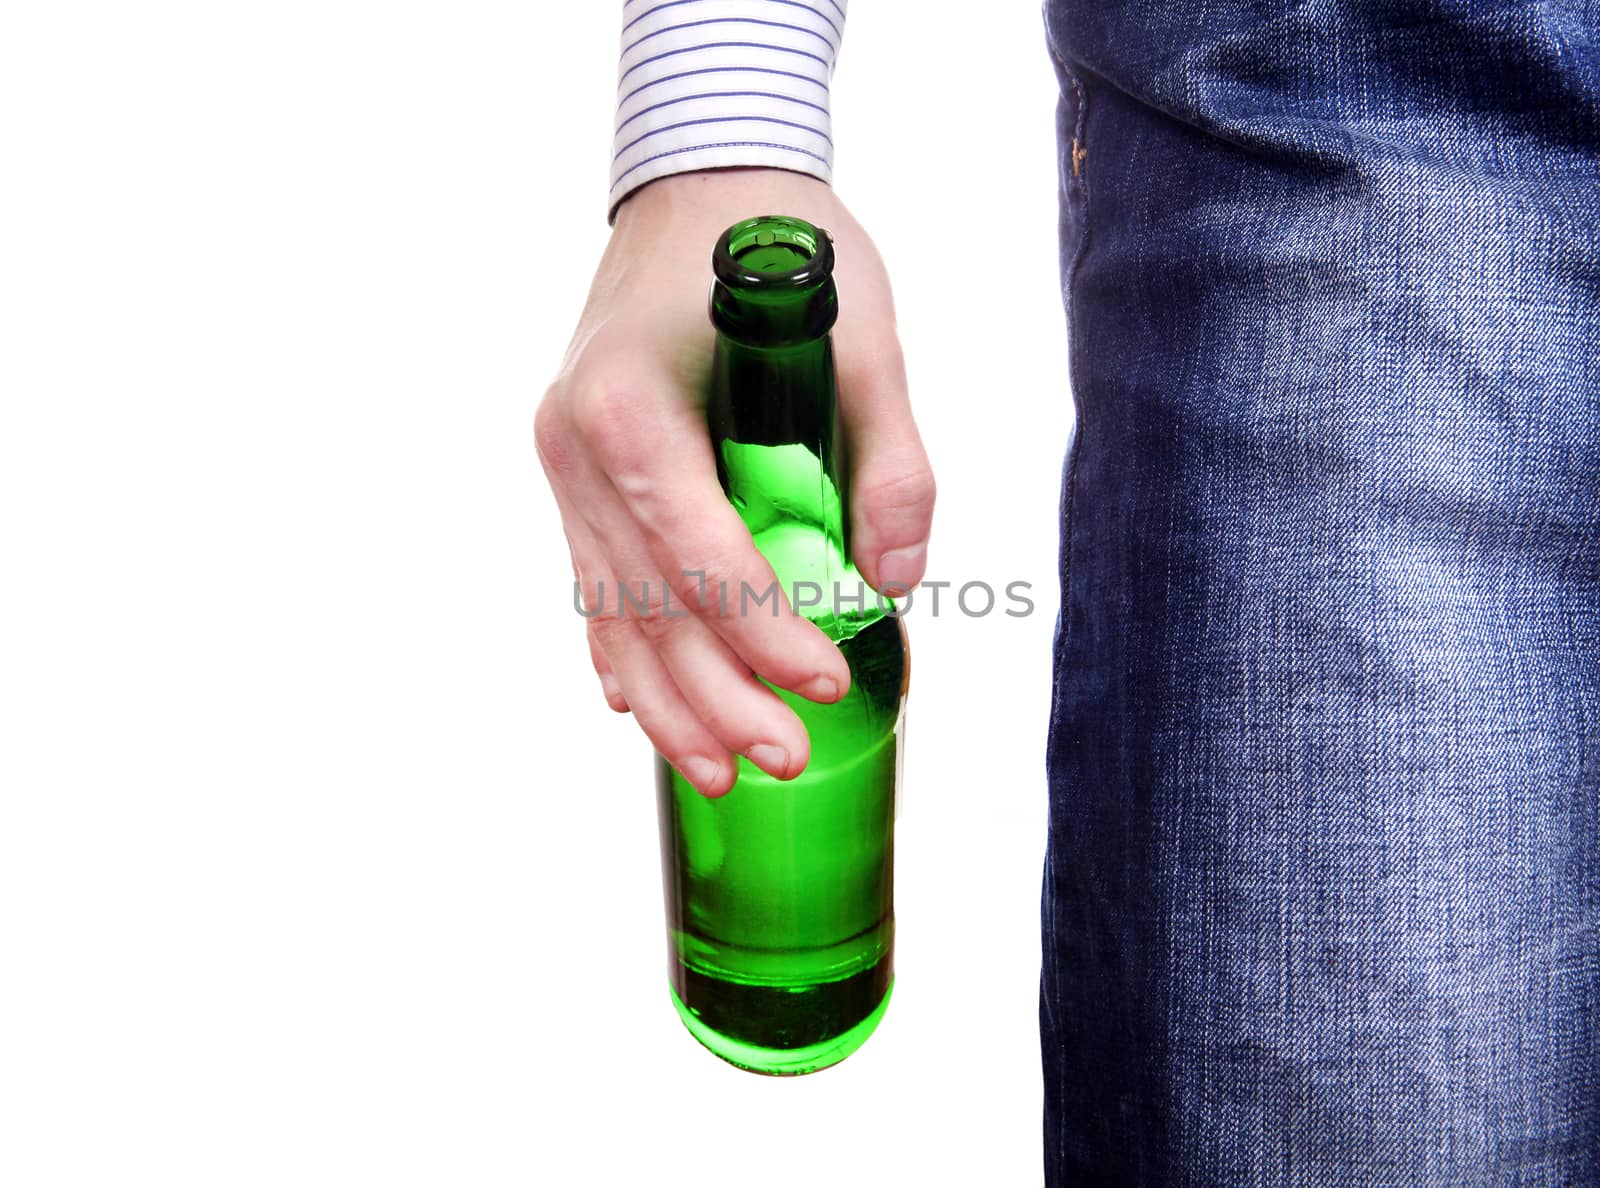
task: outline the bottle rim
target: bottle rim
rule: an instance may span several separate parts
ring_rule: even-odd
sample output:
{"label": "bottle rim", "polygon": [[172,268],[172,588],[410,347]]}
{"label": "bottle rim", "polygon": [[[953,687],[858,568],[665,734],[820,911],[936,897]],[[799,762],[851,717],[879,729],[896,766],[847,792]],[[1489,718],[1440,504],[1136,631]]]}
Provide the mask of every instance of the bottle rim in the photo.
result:
{"label": "bottle rim", "polygon": [[[827,231],[797,217],[778,215],[765,215],[743,220],[730,226],[718,239],[713,252],[713,270],[717,280],[732,289],[772,293],[804,291],[828,279],[832,274],[834,259],[832,239]],[[779,254],[763,266],[752,266],[746,262],[751,256],[775,246],[788,250],[787,254],[801,261],[793,267],[782,267],[783,254]]]}

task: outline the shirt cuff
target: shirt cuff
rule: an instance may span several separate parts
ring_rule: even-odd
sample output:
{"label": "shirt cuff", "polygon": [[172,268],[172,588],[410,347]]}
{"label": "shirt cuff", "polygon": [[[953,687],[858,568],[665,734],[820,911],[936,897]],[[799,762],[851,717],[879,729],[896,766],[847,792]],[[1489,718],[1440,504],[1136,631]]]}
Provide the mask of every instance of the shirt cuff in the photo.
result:
{"label": "shirt cuff", "polygon": [[627,194],[655,178],[686,171],[738,166],[764,166],[794,170],[831,182],[833,164],[828,85],[843,34],[846,0],[625,0],[609,205],[610,217]]}

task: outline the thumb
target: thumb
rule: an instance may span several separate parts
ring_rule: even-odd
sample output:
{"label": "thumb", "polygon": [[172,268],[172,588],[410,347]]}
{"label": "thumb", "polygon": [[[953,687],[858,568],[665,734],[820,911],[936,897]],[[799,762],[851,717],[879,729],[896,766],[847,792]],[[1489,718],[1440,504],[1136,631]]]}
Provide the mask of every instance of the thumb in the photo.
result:
{"label": "thumb", "polygon": [[893,595],[907,591],[923,578],[936,491],[934,476],[911,411],[902,356],[890,322],[887,332],[878,334],[870,344],[844,342],[839,353],[839,410],[846,438],[851,476],[852,559],[873,589]]}

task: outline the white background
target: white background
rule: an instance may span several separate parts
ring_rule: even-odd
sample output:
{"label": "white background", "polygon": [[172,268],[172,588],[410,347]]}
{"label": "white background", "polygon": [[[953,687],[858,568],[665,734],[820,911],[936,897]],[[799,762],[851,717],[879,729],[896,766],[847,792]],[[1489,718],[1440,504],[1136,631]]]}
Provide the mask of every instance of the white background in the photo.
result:
{"label": "white background", "polygon": [[1043,776],[1059,469],[1070,418],[1055,253],[1054,87],[1036,4],[855,3],[836,82],[837,188],[880,242],[895,283],[914,397],[942,488],[929,572],[937,580],[1032,581],[1038,611],[1029,619],[910,616],[914,661],[898,877],[899,975],[894,1004],[874,1038],[845,1064],[808,1079],[766,1080],[724,1066],[689,1039],[668,1003],[649,749],[631,721],[605,710],[573,612],[565,547],[530,443],[533,408],[559,360],[602,243],[619,5],[598,0],[455,3],[53,3],[7,5],[0,26],[0,1017],[0,1181],[8,1185],[355,1185],[1036,1186],[1040,1179],[1036,919],[1046,802]]}

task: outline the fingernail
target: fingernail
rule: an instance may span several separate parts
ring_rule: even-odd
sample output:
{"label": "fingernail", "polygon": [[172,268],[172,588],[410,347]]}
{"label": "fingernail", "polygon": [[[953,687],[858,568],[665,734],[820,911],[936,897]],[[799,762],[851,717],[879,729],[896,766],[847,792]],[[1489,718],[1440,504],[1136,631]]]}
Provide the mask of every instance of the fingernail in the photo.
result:
{"label": "fingernail", "polygon": [[832,678],[824,676],[815,678],[796,691],[802,696],[814,702],[829,703],[838,700],[840,692],[839,683]]}
{"label": "fingernail", "polygon": [[603,693],[608,702],[615,702],[622,699],[622,693],[619,682],[611,673],[601,673],[599,677]]}
{"label": "fingernail", "polygon": [[679,771],[695,788],[703,793],[717,785],[720,777],[720,764],[708,758],[695,756],[683,760],[679,765]]}
{"label": "fingernail", "polygon": [[892,587],[898,588],[902,594],[914,586],[921,577],[924,569],[927,545],[925,541],[912,546],[891,550],[883,554],[879,561],[878,572],[880,586],[885,589]]}
{"label": "fingernail", "polygon": [[780,746],[769,744],[759,744],[749,748],[745,753],[750,761],[767,773],[780,777],[787,773],[789,758],[787,750]]}

